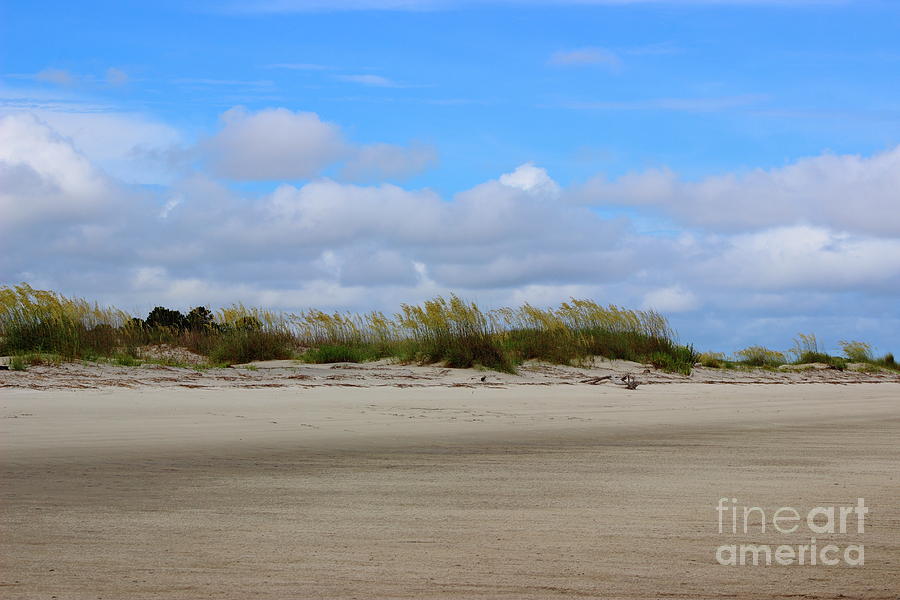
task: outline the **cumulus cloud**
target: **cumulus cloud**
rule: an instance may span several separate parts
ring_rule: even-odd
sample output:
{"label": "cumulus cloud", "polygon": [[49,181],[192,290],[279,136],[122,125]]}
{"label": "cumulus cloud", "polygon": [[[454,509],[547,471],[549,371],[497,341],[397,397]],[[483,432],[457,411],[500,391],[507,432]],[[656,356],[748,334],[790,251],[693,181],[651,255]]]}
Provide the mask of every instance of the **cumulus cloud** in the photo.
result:
{"label": "cumulus cloud", "polygon": [[715,281],[720,286],[732,288],[748,288],[760,291],[791,291],[882,290],[900,294],[900,239],[869,238],[831,231],[822,227],[791,226],[709,240],[706,255],[697,262],[695,276],[698,281]]}
{"label": "cumulus cloud", "polygon": [[157,120],[137,113],[42,109],[31,112],[71,143],[74,149],[108,174],[127,183],[151,184],[156,183],[170,183],[173,177],[173,165],[155,159],[156,155],[169,152],[184,142],[182,135],[174,128]]}
{"label": "cumulus cloud", "polygon": [[559,195],[560,189],[558,185],[549,175],[545,169],[537,167],[532,163],[527,163],[516,168],[513,172],[502,175],[499,179],[500,183],[509,187],[516,188],[527,192],[551,197],[555,197]]}
{"label": "cumulus cloud", "polygon": [[268,179],[295,179],[313,176],[327,166],[343,157],[348,149],[338,126],[321,120],[314,112],[294,112],[281,108],[263,110],[252,114],[240,106],[225,112],[221,117],[223,128],[205,144],[215,173],[233,179],[263,180]]}
{"label": "cumulus cloud", "polygon": [[436,162],[436,152],[431,146],[415,145],[407,148],[389,144],[355,145],[346,140],[339,126],[321,120],[317,114],[309,112],[295,112],[282,108],[267,109],[252,113],[240,106],[222,113],[222,129],[203,144],[201,150],[208,158],[215,173],[225,178],[241,180],[284,180],[307,179],[320,174],[329,167],[341,164],[340,175],[350,181],[365,181],[403,179],[426,169]]}
{"label": "cumulus cloud", "polygon": [[17,228],[29,223],[56,221],[73,218],[85,218],[99,210],[110,200],[111,184],[83,155],[75,151],[70,142],[32,115],[17,114],[0,117],[0,212],[0,231]]}
{"label": "cumulus cloud", "polygon": [[571,192],[571,199],[592,204],[649,207],[660,209],[681,223],[721,231],[742,231],[802,224],[816,225],[837,230],[891,236],[900,235],[900,145],[893,149],[871,156],[826,154],[802,159],[784,167],[712,176],[696,181],[685,181],[668,169],[651,170],[626,175],[612,181],[600,175]]}

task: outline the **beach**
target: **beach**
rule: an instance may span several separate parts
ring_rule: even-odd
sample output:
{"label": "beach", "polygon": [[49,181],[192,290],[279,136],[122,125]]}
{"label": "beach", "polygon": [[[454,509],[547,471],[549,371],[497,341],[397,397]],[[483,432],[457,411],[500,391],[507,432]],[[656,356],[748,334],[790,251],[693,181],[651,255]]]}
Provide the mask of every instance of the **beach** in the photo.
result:
{"label": "beach", "polygon": [[[671,598],[895,598],[900,587],[900,475],[900,384],[895,382],[770,384],[648,383],[630,391],[616,384],[520,384],[480,382],[481,373],[464,370],[451,376],[468,379],[440,385],[218,387],[98,386],[94,389],[8,387],[0,392],[0,454],[2,474],[2,597],[16,598],[552,598],[556,597]],[[719,532],[717,505],[724,498],[773,513],[778,507],[853,506],[862,497],[869,508],[864,531],[818,535],[817,544],[865,544],[864,565],[723,566],[716,558],[722,544],[808,544],[809,530],[785,536],[752,520],[750,533]]]}

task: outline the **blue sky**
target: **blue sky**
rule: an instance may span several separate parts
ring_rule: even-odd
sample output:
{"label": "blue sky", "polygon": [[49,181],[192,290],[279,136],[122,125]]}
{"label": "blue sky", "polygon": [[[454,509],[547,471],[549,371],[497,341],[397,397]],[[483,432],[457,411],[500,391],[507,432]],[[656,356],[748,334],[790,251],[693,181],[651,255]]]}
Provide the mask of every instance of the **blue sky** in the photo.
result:
{"label": "blue sky", "polygon": [[900,4],[888,1],[525,1],[275,0],[268,2],[0,2],[0,133],[7,149],[0,152],[0,207],[7,208],[0,283],[23,281],[144,311],[147,305],[245,302],[290,308],[381,309],[452,290],[487,304],[527,301],[550,304],[573,294],[666,312],[687,340],[722,351],[757,342],[784,348],[798,331],[818,333],[832,348],[842,338],[865,338],[885,350],[898,350],[900,274]]}

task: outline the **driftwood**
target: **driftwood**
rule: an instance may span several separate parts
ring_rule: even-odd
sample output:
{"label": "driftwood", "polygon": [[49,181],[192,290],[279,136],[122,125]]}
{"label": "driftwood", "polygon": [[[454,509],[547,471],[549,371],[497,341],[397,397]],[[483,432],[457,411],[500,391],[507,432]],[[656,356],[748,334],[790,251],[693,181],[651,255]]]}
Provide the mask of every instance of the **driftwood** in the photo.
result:
{"label": "driftwood", "polygon": [[593,377],[579,381],[582,383],[591,385],[595,385],[606,382],[606,381],[611,380],[612,375]]}
{"label": "driftwood", "polygon": [[620,378],[627,389],[632,390],[636,389],[638,387],[639,383],[637,379],[631,375],[628,374]]}

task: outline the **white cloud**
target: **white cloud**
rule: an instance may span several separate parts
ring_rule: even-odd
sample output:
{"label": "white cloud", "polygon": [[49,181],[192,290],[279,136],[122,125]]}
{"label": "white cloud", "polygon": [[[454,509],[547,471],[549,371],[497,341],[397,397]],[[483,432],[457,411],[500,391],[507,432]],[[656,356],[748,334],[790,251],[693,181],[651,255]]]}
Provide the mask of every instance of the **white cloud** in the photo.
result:
{"label": "white cloud", "polygon": [[645,295],[642,305],[642,309],[651,309],[665,314],[685,312],[694,310],[700,306],[699,300],[695,294],[676,285],[652,290]]}
{"label": "white cloud", "polygon": [[622,62],[620,57],[612,51],[603,48],[595,47],[588,47],[566,51],[559,51],[552,54],[548,62],[552,65],[557,66],[574,66],[597,65],[604,66],[614,71],[620,70],[622,66]]}
{"label": "white cloud", "polygon": [[498,180],[501,184],[528,192],[554,197],[558,196],[560,191],[558,184],[552,180],[545,169],[537,167],[532,163],[527,163],[518,167],[511,173],[502,175]]}
{"label": "white cloud", "polygon": [[70,143],[31,114],[0,116],[0,214],[0,230],[9,230],[30,223],[44,221],[55,222],[72,218],[83,218],[98,210],[108,202],[112,187],[103,175],[82,155],[76,152]]}
{"label": "white cloud", "polygon": [[600,175],[571,192],[572,199],[595,204],[654,207],[662,210],[684,224],[720,231],[739,231],[799,224],[819,225],[837,230],[892,236],[900,234],[900,147],[870,157],[828,154],[799,160],[782,168],[716,175],[694,182],[681,180],[671,170],[661,169],[629,174],[611,182]]}
{"label": "white cloud", "polygon": [[347,141],[337,124],[322,121],[317,114],[308,112],[295,112],[282,108],[266,109],[252,114],[241,107],[235,107],[222,114],[222,129],[202,145],[202,150],[208,157],[214,170],[218,175],[231,179],[256,180],[284,180],[305,179],[320,175],[326,168],[341,164],[340,176],[351,181],[377,181],[402,179],[421,172],[436,162],[436,151],[428,145],[414,145],[409,148],[388,144],[355,145]]}
{"label": "white cloud", "polygon": [[221,118],[224,127],[206,143],[206,149],[209,153],[213,168],[219,175],[234,179],[294,179],[312,177],[330,164],[342,158],[347,152],[347,145],[338,127],[331,123],[321,121],[316,113],[296,112],[281,108],[263,110],[256,113],[250,113],[240,106],[225,112]]}
{"label": "white cloud", "polygon": [[174,196],[165,202],[163,207],[159,213],[159,218],[164,219],[168,218],[169,214],[182,202],[182,198],[179,196]]}
{"label": "white cloud", "polygon": [[868,290],[878,289],[900,293],[900,239],[874,239],[833,232],[819,227],[791,226],[709,240],[704,257],[697,262],[695,276],[698,281],[715,281],[719,286],[735,289],[750,289],[762,291],[781,290]]}
{"label": "white cloud", "polygon": [[30,112],[49,125],[60,135],[68,139],[79,153],[84,155],[109,174],[127,183],[168,183],[173,178],[168,167],[157,162],[153,164],[143,158],[148,154],[165,151],[183,142],[182,134],[170,126],[141,114],[97,111],[59,110],[39,110]]}
{"label": "white cloud", "polygon": [[819,225],[841,231],[861,232],[878,235],[900,235],[900,146],[870,157],[826,154],[800,160],[781,168],[711,176],[695,182],[681,180],[670,170],[652,170],[626,175],[612,182],[599,175],[571,193],[579,201],[604,205],[626,205],[658,208],[682,223],[722,231],[739,231],[799,224]]}

